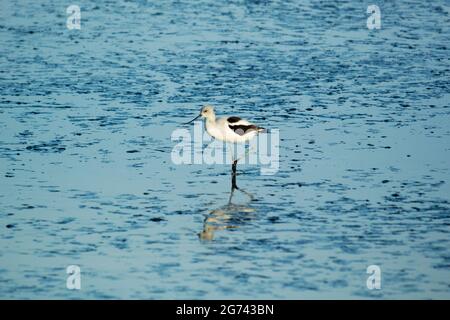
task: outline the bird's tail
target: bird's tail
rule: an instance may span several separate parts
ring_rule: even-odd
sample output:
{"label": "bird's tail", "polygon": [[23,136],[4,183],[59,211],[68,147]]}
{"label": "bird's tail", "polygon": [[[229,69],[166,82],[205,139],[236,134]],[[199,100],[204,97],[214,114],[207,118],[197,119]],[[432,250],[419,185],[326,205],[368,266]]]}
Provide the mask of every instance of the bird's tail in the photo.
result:
{"label": "bird's tail", "polygon": [[259,127],[257,129],[258,134],[259,133],[269,133],[269,130],[265,128]]}

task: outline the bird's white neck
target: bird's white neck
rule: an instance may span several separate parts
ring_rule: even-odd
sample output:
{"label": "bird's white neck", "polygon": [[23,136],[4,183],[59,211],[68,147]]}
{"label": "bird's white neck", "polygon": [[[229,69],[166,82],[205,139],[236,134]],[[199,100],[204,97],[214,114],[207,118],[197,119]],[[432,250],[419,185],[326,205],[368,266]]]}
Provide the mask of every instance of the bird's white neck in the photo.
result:
{"label": "bird's white neck", "polygon": [[215,123],[216,118],[215,114],[211,114],[206,118],[206,122],[209,123]]}

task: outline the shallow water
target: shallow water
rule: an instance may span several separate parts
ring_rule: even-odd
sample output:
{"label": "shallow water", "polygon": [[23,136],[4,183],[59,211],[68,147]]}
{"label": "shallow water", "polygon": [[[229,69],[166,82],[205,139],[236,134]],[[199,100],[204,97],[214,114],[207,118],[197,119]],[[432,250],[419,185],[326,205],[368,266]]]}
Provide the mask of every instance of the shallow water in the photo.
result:
{"label": "shallow water", "polygon": [[[450,298],[450,186],[449,1],[378,1],[383,21],[381,30],[367,30],[367,1],[231,1],[226,5],[216,1],[77,1],[81,8],[81,30],[67,30],[65,9],[70,3],[62,1],[1,1],[0,16],[0,220],[0,298],[160,298],[278,298],[293,299],[324,298]],[[229,165],[175,165],[171,160],[171,133],[183,122],[190,120],[204,103],[212,103],[219,114],[238,114],[263,126],[280,130],[280,169],[276,175],[263,176],[256,165],[239,165],[238,185],[253,196],[237,191],[229,205],[230,171]],[[80,265],[82,290],[76,291],[66,289],[67,265]],[[382,290],[367,290],[367,266],[379,265],[382,272]]]}

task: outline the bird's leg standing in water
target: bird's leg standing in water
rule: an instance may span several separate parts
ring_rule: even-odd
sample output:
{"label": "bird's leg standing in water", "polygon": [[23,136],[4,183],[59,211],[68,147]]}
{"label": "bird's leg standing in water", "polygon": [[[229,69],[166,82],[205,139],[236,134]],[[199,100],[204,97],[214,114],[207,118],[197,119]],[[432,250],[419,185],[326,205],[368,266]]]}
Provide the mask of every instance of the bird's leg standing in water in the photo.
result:
{"label": "bird's leg standing in water", "polygon": [[237,189],[239,190],[236,183],[236,174],[237,160],[234,160],[232,165],[231,180],[231,190],[228,204],[230,205],[232,200],[233,195],[235,190]]}
{"label": "bird's leg standing in water", "polygon": [[235,189],[240,189],[237,187],[236,180],[237,173],[236,170],[237,166],[237,162],[243,158],[245,158],[252,150],[252,148],[250,146],[246,151],[242,157],[238,158],[234,156],[234,153],[232,153],[232,162],[233,160],[232,167],[232,194]]}
{"label": "bird's leg standing in water", "polygon": [[238,159],[236,159],[234,149],[235,145],[231,144],[227,144],[227,147],[230,152],[232,164],[232,168],[231,177],[232,177],[231,182],[231,190],[230,201],[235,189],[240,189],[237,187],[236,180],[236,174],[237,176],[236,170]]}
{"label": "bird's leg standing in water", "polygon": [[238,160],[234,160],[232,166],[232,192],[236,189],[240,189],[237,186],[236,181],[237,171],[236,173],[237,164]]}

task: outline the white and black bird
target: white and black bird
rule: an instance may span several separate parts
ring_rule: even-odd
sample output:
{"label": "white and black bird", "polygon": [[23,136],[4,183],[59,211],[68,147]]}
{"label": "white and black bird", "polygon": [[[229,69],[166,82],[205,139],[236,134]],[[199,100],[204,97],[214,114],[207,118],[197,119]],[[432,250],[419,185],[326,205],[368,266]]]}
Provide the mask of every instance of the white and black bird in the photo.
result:
{"label": "white and black bird", "polygon": [[[242,143],[253,139],[257,134],[266,130],[263,128],[251,123],[248,121],[235,116],[216,118],[213,106],[207,105],[201,109],[199,116],[184,124],[188,124],[202,117],[206,119],[206,130],[209,135],[216,139],[229,143]],[[235,189],[239,189],[236,184],[236,168],[238,159],[233,159],[232,168],[232,191]]]}
{"label": "white and black bird", "polygon": [[201,110],[200,114],[195,118],[187,123],[186,124],[190,123],[201,117],[206,119],[205,127],[209,135],[219,140],[232,143],[240,143],[248,141],[254,138],[259,133],[266,130],[246,120],[235,116],[216,118],[213,106],[206,105]]}

